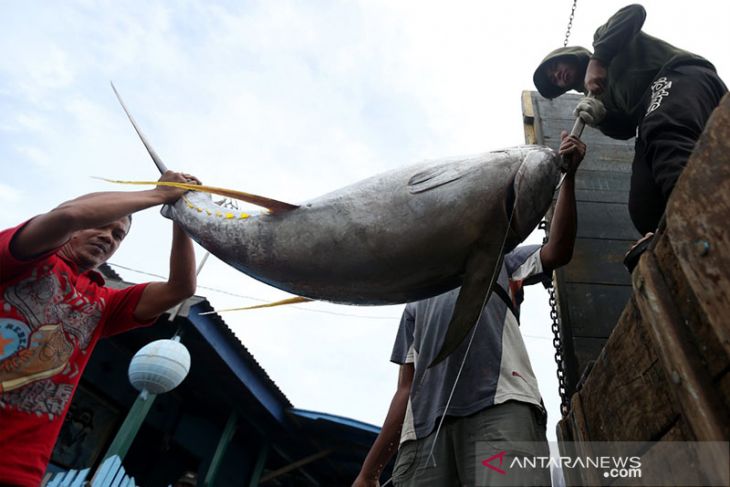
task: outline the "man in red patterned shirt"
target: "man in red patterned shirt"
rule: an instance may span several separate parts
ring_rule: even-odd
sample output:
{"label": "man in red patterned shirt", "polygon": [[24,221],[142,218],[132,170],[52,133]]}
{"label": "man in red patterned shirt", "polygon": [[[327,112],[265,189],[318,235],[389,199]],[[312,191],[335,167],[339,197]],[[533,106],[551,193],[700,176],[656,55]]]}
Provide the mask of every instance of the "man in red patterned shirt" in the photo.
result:
{"label": "man in red patterned shirt", "polygon": [[[153,323],[157,316],[194,294],[196,284],[194,253],[191,240],[174,224],[168,281],[140,284],[121,290],[106,288],[102,276],[94,269],[111,257],[127,234],[131,223],[131,214],[142,209],[175,202],[185,191],[175,188],[158,186],[151,190],[128,192],[109,192],[89,194],[67,202],[16,227],[0,232],[0,485],[39,486],[76,387],[96,343],[101,338]],[[167,171],[159,181],[199,182],[190,175]]]}

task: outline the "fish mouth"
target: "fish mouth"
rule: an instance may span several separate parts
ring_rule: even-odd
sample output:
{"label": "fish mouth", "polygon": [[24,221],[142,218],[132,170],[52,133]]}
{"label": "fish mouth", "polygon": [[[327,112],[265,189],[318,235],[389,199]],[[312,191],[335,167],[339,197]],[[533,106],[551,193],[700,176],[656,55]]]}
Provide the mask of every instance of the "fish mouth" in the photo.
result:
{"label": "fish mouth", "polygon": [[533,146],[524,157],[521,166],[513,177],[505,197],[505,207],[508,212],[510,224],[509,228],[515,237],[521,241],[535,228],[548,209],[552,201],[555,187],[559,178],[559,160],[554,151],[546,147]]}
{"label": "fish mouth", "polygon": [[507,188],[507,193],[505,196],[505,205],[506,213],[508,216],[508,220],[510,223],[510,229],[512,225],[512,219],[514,215],[516,196],[515,182],[516,180],[516,174],[512,176]]}

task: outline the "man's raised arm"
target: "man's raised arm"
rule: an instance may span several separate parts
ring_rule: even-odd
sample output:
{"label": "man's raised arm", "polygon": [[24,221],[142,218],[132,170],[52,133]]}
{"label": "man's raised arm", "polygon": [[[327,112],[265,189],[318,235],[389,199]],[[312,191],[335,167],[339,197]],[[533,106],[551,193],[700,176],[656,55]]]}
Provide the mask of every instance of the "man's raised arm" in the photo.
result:
{"label": "man's raised arm", "polygon": [[[137,211],[162,204],[173,203],[186,191],[170,187],[158,186],[150,190],[127,192],[104,192],[88,194],[61,204],[56,208],[32,219],[16,234],[10,248],[13,256],[21,260],[28,259],[59,247],[69,240],[72,234],[80,230],[100,227],[111,223]],[[193,176],[168,170],[159,181],[186,182],[197,181]]]}

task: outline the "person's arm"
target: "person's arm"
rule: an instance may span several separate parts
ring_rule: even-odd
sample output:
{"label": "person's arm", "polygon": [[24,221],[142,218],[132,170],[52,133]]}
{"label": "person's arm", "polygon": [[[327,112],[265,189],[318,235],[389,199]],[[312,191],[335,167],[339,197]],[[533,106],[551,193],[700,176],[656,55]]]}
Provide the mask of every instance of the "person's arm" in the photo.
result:
{"label": "person's arm", "polygon": [[194,251],[192,241],[178,225],[173,223],[173,236],[170,257],[170,268],[167,282],[153,282],[148,284],[142,294],[134,312],[134,317],[139,321],[145,321],[153,319],[167,310],[193,295],[196,289],[196,268]]}
{"label": "person's arm", "polygon": [[575,174],[581,161],[585,157],[586,146],[581,140],[574,136],[569,136],[564,130],[561,134],[562,141],[560,146],[559,153],[569,165],[559,193],[551,223],[548,242],[541,248],[540,257],[544,271],[549,272],[570,262],[573,252],[577,229],[577,215],[575,195]]}
{"label": "person's arm", "polygon": [[608,67],[615,56],[641,31],[646,15],[646,11],[641,5],[635,4],[624,7],[617,12],[603,25],[596,30],[593,43],[594,51],[588,64],[584,81],[584,85],[589,94],[600,95],[606,88]]}
{"label": "person's arm", "polygon": [[398,449],[401,431],[406,411],[414,375],[414,363],[407,363],[400,366],[397,390],[394,395],[381,430],[364,461],[359,474],[352,487],[378,487],[379,479],[383,469]]}
{"label": "person's arm", "polygon": [[[105,192],[88,194],[61,204],[56,208],[29,221],[14,237],[9,249],[15,258],[23,260],[29,259],[59,247],[67,241],[74,232],[85,229],[101,227],[137,211],[162,204],[175,202],[186,191],[177,188],[158,186],[151,190],[127,192]],[[172,171],[168,171],[158,180],[184,182],[196,179],[189,175]]]}

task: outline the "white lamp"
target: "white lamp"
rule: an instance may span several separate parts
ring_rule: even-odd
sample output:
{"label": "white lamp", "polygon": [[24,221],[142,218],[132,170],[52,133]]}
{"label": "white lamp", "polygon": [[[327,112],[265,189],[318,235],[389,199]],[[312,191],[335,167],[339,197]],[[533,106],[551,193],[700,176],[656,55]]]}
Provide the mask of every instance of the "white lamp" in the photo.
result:
{"label": "white lamp", "polygon": [[185,379],[190,367],[190,354],[184,345],[179,342],[179,337],[171,339],[164,339],[151,342],[140,349],[131,360],[128,373],[131,384],[142,393],[162,394],[174,389]]}

